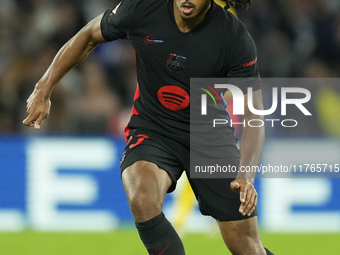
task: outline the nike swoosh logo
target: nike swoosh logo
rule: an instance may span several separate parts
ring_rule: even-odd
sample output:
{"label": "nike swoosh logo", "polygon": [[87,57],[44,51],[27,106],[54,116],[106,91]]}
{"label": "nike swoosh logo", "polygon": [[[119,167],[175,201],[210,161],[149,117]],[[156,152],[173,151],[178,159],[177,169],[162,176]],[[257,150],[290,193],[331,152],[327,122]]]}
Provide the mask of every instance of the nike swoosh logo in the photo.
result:
{"label": "nike swoosh logo", "polygon": [[162,43],[165,41],[161,40],[155,40],[149,39],[149,36],[146,36],[144,39],[144,43],[148,44],[157,43]]}

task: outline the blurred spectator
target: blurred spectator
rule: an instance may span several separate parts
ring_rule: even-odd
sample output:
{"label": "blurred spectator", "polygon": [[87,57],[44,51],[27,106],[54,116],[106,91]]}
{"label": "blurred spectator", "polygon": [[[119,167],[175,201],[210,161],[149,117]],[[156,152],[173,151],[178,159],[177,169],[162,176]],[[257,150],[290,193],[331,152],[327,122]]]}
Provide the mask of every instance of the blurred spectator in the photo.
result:
{"label": "blurred spectator", "polygon": [[84,82],[82,92],[71,99],[69,103],[69,116],[68,121],[72,122],[75,133],[81,133],[94,134],[107,133],[109,129],[109,122],[111,118],[115,118],[121,108],[121,101],[117,94],[109,90],[107,73],[94,54],[81,64],[81,68],[83,75]]}
{"label": "blurred spectator", "polygon": [[[119,1],[99,0],[22,0],[10,1],[0,0],[0,133],[37,133],[22,126],[21,122],[25,115],[25,102],[35,84],[45,71],[60,47],[91,19],[110,8],[114,8]],[[283,1],[257,0],[247,12],[237,9],[239,18],[244,22],[257,44],[261,77],[338,77],[340,73],[340,17],[340,0],[289,0]],[[101,45],[92,53],[90,58],[69,73],[53,91],[51,114],[40,133],[101,133],[123,135],[122,127],[126,125],[133,100],[133,94],[136,87],[136,78],[133,49],[127,41],[118,41]],[[317,119],[321,121],[328,113],[321,107],[319,98],[328,98],[320,86],[312,86],[312,93],[316,93],[312,103],[316,116],[296,134],[314,135],[335,135],[333,131],[323,125],[314,125],[314,130],[310,129],[311,123]],[[332,87],[331,92],[338,95],[339,91]],[[334,97],[332,100],[334,108],[338,97]]]}

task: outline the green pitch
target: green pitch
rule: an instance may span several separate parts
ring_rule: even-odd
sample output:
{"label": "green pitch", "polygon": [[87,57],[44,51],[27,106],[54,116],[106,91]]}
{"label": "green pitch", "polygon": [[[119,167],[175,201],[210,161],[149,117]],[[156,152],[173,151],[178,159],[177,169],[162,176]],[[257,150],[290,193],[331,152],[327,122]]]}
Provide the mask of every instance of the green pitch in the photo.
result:
{"label": "green pitch", "polygon": [[[109,233],[58,233],[30,232],[8,233],[0,233],[0,254],[5,255],[107,255],[140,255],[147,254],[139,239],[135,230],[120,230]],[[262,239],[266,246],[277,255],[286,255],[295,254],[302,255],[339,254],[340,248],[340,234],[283,234],[261,233]],[[203,234],[188,234],[183,239],[184,245],[186,249],[186,254],[201,255],[211,255],[228,254],[220,236],[211,236]]]}

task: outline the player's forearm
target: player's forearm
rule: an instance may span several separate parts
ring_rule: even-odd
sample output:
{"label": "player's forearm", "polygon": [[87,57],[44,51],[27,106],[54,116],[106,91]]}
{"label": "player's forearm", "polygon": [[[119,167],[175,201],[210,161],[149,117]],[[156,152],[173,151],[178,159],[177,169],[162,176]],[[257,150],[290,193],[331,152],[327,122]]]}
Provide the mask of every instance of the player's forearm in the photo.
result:
{"label": "player's forearm", "polygon": [[241,155],[239,171],[237,177],[238,178],[245,178],[249,181],[254,182],[256,171],[249,171],[249,167],[257,167],[259,163],[261,158],[264,145],[265,135],[265,130],[264,125],[260,127],[248,126],[249,120],[256,119],[262,120],[262,123],[264,123],[264,116],[257,115],[250,110],[248,106],[248,96],[252,96],[252,103],[254,108],[258,110],[264,110],[263,104],[262,93],[261,89],[254,91],[251,95],[245,94],[245,107],[244,122],[246,126],[243,129],[240,146],[240,155]]}
{"label": "player's forearm", "polygon": [[78,64],[87,57],[88,54],[94,49],[96,45],[90,42],[81,34],[77,34],[61,48],[57,54],[49,67],[43,76],[37,84],[35,88],[43,90],[46,94],[50,94],[54,86],[65,76],[67,72]]}
{"label": "player's forearm", "polygon": [[[239,172],[238,173],[237,178],[244,178],[251,179],[253,183],[256,172],[246,171],[247,167],[258,166],[262,155],[264,145],[265,137],[265,130],[264,126],[260,127],[253,127],[247,126],[243,128],[241,141],[240,146],[240,153],[241,155]],[[262,119],[263,121],[263,116],[254,115],[254,118],[246,118],[244,123],[248,123],[248,119]]]}

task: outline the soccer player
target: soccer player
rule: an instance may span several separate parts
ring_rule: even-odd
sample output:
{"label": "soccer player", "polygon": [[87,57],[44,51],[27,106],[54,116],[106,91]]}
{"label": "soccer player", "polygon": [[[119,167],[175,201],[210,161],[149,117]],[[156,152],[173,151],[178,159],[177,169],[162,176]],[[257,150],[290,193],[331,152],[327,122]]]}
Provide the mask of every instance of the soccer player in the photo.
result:
{"label": "soccer player", "polygon": [[[28,117],[22,122],[27,126],[39,129],[50,112],[50,98],[53,88],[68,71],[85,59],[98,44],[118,39],[129,39],[135,49],[138,82],[130,121],[125,131],[127,144],[121,160],[122,180],[140,237],[149,253],[155,255],[181,255],[185,253],[181,240],[172,226],[162,212],[162,204],[167,193],[173,191],[182,172],[186,170],[202,214],[211,216],[217,221],[224,241],[232,254],[262,255],[273,254],[263,247],[258,230],[256,213],[257,193],[253,186],[254,176],[239,172],[236,179],[198,179],[190,178],[189,167],[189,139],[190,122],[189,97],[190,77],[259,77],[254,42],[245,28],[235,16],[211,0],[123,0],[113,9],[105,12],[91,21],[60,49],[49,68],[36,85],[33,92],[27,101],[27,109]],[[223,139],[231,146],[226,147],[226,155],[232,164],[242,167],[258,165],[262,152],[264,141],[264,127],[252,128],[244,127],[239,151],[231,130],[227,128],[228,135]],[[254,107],[259,110],[263,109],[261,90],[258,85],[252,93]],[[238,3],[247,9],[251,4],[251,0],[226,0],[226,9]],[[254,115],[246,106],[244,118],[246,122],[251,119],[262,117]]]}

